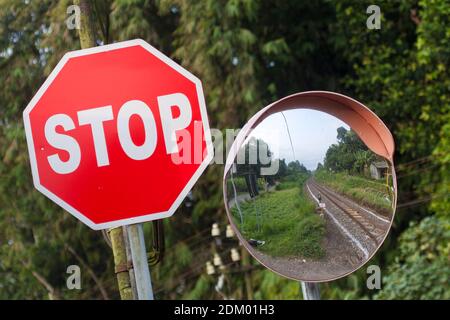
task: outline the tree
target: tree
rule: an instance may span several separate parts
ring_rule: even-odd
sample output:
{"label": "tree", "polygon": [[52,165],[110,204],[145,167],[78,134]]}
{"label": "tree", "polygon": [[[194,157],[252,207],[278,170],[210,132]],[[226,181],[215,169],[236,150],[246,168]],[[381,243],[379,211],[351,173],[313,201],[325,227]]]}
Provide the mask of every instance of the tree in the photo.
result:
{"label": "tree", "polygon": [[247,188],[251,197],[257,196],[259,193],[257,182],[257,178],[266,178],[261,170],[265,167],[270,167],[272,164],[272,154],[267,143],[261,139],[257,139],[252,136],[241,148],[238,153],[236,160],[236,174],[239,176],[244,176],[247,184]]}
{"label": "tree", "polygon": [[375,159],[373,154],[358,137],[353,130],[348,130],[343,127],[339,127],[337,130],[337,136],[338,144],[334,144],[329,147],[326,153],[324,161],[324,165],[326,169],[331,170],[335,172],[344,171],[351,173],[364,174],[364,170],[368,168],[370,162]]}
{"label": "tree", "polygon": [[376,160],[376,158],[374,154],[368,150],[359,150],[354,153],[355,162],[354,163],[354,168],[357,173],[361,175],[369,175],[368,170],[370,163]]}
{"label": "tree", "polygon": [[279,166],[278,171],[276,175],[276,178],[279,179],[287,175],[288,170],[287,166],[286,161],[285,159],[279,159],[278,162]]}
{"label": "tree", "polygon": [[324,168],[323,164],[319,162],[315,170],[315,171],[319,171],[324,169]]}
{"label": "tree", "polygon": [[297,160],[294,161],[290,162],[289,162],[287,166],[288,172],[291,172],[288,174],[306,173],[308,173],[308,171],[306,167]]}

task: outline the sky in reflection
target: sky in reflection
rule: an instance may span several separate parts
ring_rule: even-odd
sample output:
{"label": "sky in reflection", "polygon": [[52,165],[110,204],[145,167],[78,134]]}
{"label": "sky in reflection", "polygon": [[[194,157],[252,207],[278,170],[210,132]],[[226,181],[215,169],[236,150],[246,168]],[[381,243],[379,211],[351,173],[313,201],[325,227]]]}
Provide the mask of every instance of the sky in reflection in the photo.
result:
{"label": "sky in reflection", "polygon": [[[247,140],[253,137],[257,139],[261,139],[268,143],[270,150],[274,153],[274,158],[285,159],[287,163],[297,160],[310,170],[315,170],[319,162],[323,163],[326,152],[330,145],[337,143],[337,128],[343,127],[349,130],[349,126],[335,117],[323,112],[309,109],[292,109],[283,112],[285,120],[280,112],[271,115],[265,119],[252,131]],[[288,134],[287,125],[291,135],[294,152],[292,150]]]}

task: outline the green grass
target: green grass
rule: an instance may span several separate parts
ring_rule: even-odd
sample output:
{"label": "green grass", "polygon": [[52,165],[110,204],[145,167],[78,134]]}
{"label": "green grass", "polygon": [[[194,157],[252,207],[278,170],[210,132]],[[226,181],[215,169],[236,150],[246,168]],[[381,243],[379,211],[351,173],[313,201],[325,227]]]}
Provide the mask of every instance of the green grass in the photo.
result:
{"label": "green grass", "polygon": [[304,184],[306,181],[310,176],[309,174],[303,173],[296,173],[298,174],[293,174],[286,177],[280,182],[276,185],[276,190],[284,190],[293,188],[297,187],[301,189],[303,189]]}
{"label": "green grass", "polygon": [[[241,176],[234,175],[233,179],[236,189],[237,193],[241,193],[248,192],[247,183],[246,185],[245,178]],[[264,179],[258,177],[257,182],[257,186],[259,191],[263,191],[265,188],[265,184]],[[232,192],[234,192],[230,177],[229,179],[228,177],[227,182],[228,194],[232,194]]]}
{"label": "green grass", "polygon": [[[243,225],[241,225],[238,210],[234,207],[232,210],[234,221],[239,228],[243,236],[247,239],[252,238],[267,241],[264,245],[257,249],[272,256],[298,256],[308,258],[319,258],[324,255],[324,251],[321,245],[321,241],[325,233],[325,221],[315,213],[315,206],[311,200],[305,196],[303,189],[299,187],[298,181],[293,184],[290,182],[284,182],[278,185],[281,190],[264,193],[254,199],[240,204],[241,209],[243,213]],[[258,221],[257,215],[258,209],[260,218]],[[260,228],[257,227],[259,222]]]}
{"label": "green grass", "polygon": [[339,193],[347,196],[360,204],[371,208],[382,214],[388,215],[392,213],[391,202],[385,198],[393,199],[389,195],[387,187],[384,181],[373,180],[358,176],[353,176],[346,173],[334,173],[322,170],[315,173],[314,177],[317,182],[329,187]]}
{"label": "green grass", "polygon": [[280,183],[276,185],[275,189],[278,191],[290,189],[296,188],[298,186],[298,182],[294,181],[287,181]]}

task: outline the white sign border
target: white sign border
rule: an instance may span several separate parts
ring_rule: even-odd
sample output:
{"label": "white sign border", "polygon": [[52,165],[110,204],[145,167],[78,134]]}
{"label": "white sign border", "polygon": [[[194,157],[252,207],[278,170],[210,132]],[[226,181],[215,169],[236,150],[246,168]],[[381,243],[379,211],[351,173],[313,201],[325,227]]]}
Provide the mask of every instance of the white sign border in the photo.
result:
{"label": "white sign border", "polygon": [[[155,220],[165,218],[172,216],[194,185],[213,158],[213,148],[205,101],[201,81],[195,76],[171,59],[162,53],[142,39],[135,39],[96,47],[69,52],[65,54],[50,74],[46,80],[34,96],[23,112],[23,117],[33,180],[35,188],[47,197],[67,211],[92,229],[97,230],[112,228]],[[167,211],[141,215],[137,217],[130,218],[101,223],[95,223],[69,204],[60,198],[55,194],[40,184],[34,145],[29,115],[32,110],[62,69],[69,59],[82,56],[125,48],[134,46],[140,46],[191,81],[196,85],[197,93],[202,120],[207,154],[199,167]]]}

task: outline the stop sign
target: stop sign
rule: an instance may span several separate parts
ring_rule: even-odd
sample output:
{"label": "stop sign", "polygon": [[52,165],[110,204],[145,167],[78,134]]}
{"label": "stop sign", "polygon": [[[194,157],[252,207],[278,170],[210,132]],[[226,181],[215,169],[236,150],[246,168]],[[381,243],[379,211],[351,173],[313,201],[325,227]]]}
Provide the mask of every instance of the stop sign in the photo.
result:
{"label": "stop sign", "polygon": [[195,183],[212,158],[212,146],[205,104],[200,80],[144,41],[140,39],[66,53],[24,111],[24,121],[34,184],[38,190],[93,229],[101,229],[142,222],[171,216]]}

